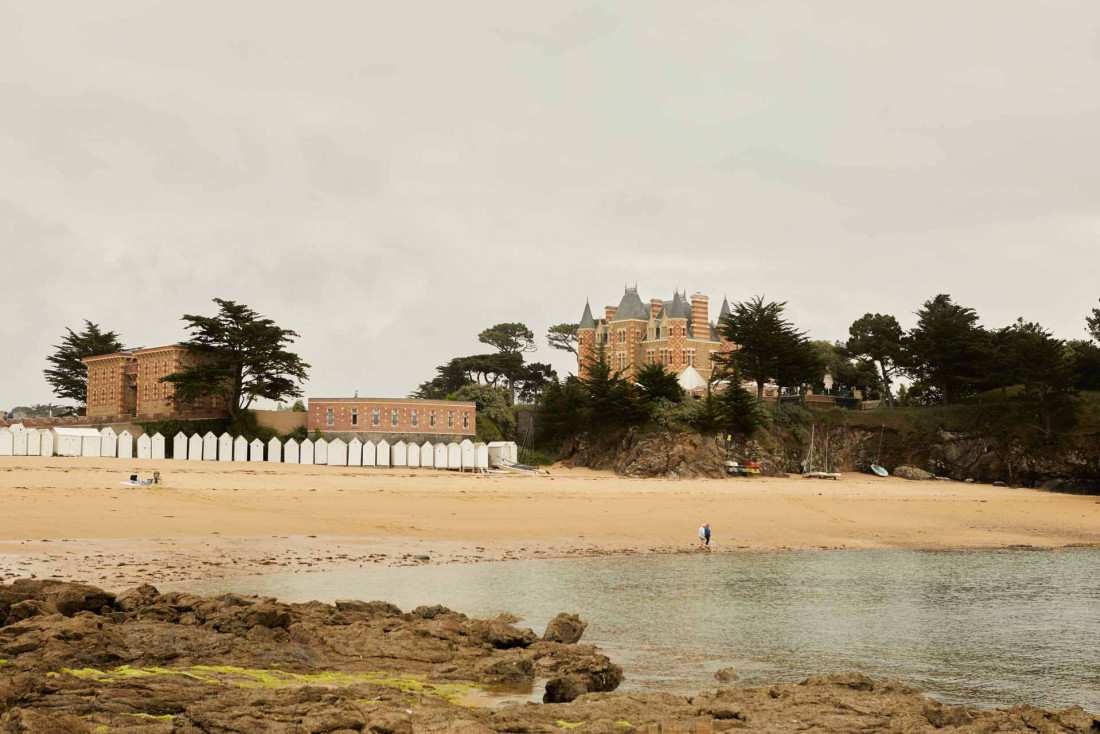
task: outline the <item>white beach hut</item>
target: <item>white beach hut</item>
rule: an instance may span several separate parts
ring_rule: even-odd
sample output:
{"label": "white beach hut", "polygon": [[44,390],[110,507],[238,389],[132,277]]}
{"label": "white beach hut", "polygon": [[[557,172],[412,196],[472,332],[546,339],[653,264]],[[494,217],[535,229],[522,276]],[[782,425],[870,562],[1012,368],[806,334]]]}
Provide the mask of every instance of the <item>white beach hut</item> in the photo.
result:
{"label": "white beach hut", "polygon": [[314,464],[315,455],[314,448],[314,442],[308,438],[303,440],[299,447],[299,463],[305,465],[310,465]]}
{"label": "white beach hut", "polygon": [[219,438],[209,431],[202,436],[202,460],[207,461],[216,461],[218,458],[217,454],[218,450]]}
{"label": "white beach hut", "polygon": [[204,439],[200,434],[197,433],[190,436],[188,440],[187,456],[188,460],[195,461],[203,461]]}
{"label": "white beach hut", "polygon": [[27,456],[28,452],[28,448],[27,432],[25,428],[22,424],[14,424],[11,428],[13,442],[12,455],[17,456]]}
{"label": "white beach hut", "polygon": [[152,436],[150,443],[151,445],[151,458],[155,460],[161,460],[165,459],[165,437],[158,432]]}
{"label": "white beach hut", "polygon": [[420,455],[420,463],[422,467],[434,467],[434,448],[430,441],[426,441],[423,445],[419,447]]}
{"label": "white beach hut", "polygon": [[256,438],[249,445],[249,453],[248,460],[251,462],[264,462],[264,444],[260,439]]}
{"label": "white beach hut", "polygon": [[0,456],[13,456],[13,451],[14,438],[11,431],[8,427],[0,427]]}
{"label": "white beach hut", "polygon": [[391,447],[391,464],[396,467],[408,467],[408,457],[407,444],[403,441],[399,441]]}
{"label": "white beach hut", "polygon": [[410,442],[407,447],[407,466],[414,468],[420,467],[421,463],[421,447],[414,442]]}
{"label": "white beach hut", "polygon": [[248,441],[243,435],[236,437],[233,441],[233,462],[248,462],[248,450],[249,446]]}
{"label": "white beach hut", "polygon": [[94,429],[88,428],[76,429],[81,432],[81,456],[88,457],[101,457],[101,451],[102,439],[100,433]]}
{"label": "white beach hut", "polygon": [[41,432],[41,456],[46,457],[50,457],[54,455],[54,435],[49,429],[43,429]]}
{"label": "white beach hut", "polygon": [[113,428],[109,426],[100,430],[101,441],[100,442],[100,457],[117,457],[117,435]]}
{"label": "white beach hut", "polygon": [[188,457],[188,442],[187,437],[181,430],[173,437],[173,449],[172,451],[174,460],[186,460]]}
{"label": "white beach hut", "polygon": [[300,447],[298,443],[295,439],[291,438],[286,443],[283,448],[284,452],[284,463],[293,464],[298,464],[300,461]]}
{"label": "white beach hut", "polygon": [[363,457],[362,450],[363,445],[360,439],[353,437],[348,443],[347,449],[348,457],[348,466],[354,466],[358,467],[362,466],[362,461]]}
{"label": "white beach hut", "polygon": [[475,467],[478,469],[488,469],[489,464],[488,448],[486,444],[478,442],[474,445],[475,455]]}
{"label": "white beach hut", "polygon": [[29,429],[26,431],[27,449],[27,456],[41,456],[41,433],[36,429]]}
{"label": "white beach hut", "polygon": [[487,444],[488,454],[488,459],[491,466],[498,466],[502,460],[507,460],[507,447],[506,442],[500,441],[495,441]]}
{"label": "white beach hut", "polygon": [[434,457],[433,466],[436,468],[442,468],[444,469],[448,467],[448,451],[447,444],[440,442],[434,445]]}
{"label": "white beach hut", "polygon": [[391,465],[390,446],[387,440],[383,439],[377,444],[376,461],[376,466],[387,467]]}
{"label": "white beach hut", "polygon": [[464,471],[475,469],[475,460],[476,456],[473,442],[468,439],[465,439],[459,444],[461,452],[461,469]]}
{"label": "white beach hut", "polygon": [[518,463],[518,448],[516,442],[511,441],[506,443],[507,453],[506,458],[514,463]]}
{"label": "white beach hut", "polygon": [[[77,429],[62,427],[52,427],[49,432],[53,435],[55,456],[72,457],[81,455],[81,437]],[[10,456],[12,451],[11,444],[12,439],[11,432],[6,428],[0,428],[0,455]]]}
{"label": "white beach hut", "polygon": [[267,447],[267,461],[273,463],[281,463],[282,459],[282,445],[280,441],[277,437],[274,437],[269,440]]}
{"label": "white beach hut", "polygon": [[462,450],[460,445],[455,442],[450,442],[447,446],[447,459],[446,468],[451,469],[462,469]]}
{"label": "white beach hut", "polygon": [[150,459],[152,451],[152,442],[149,434],[144,433],[137,438],[136,444],[137,458],[140,459]]}
{"label": "white beach hut", "polygon": [[331,466],[348,466],[348,446],[342,439],[336,438],[329,443],[327,449],[327,464]]}
{"label": "white beach hut", "polygon": [[314,463],[320,465],[324,465],[328,463],[328,441],[323,438],[319,438],[314,444]]}
{"label": "white beach hut", "polygon": [[117,442],[117,458],[132,459],[134,454],[134,442],[132,434],[128,430],[124,430],[118,435]]}
{"label": "white beach hut", "polygon": [[367,467],[372,467],[376,466],[377,454],[377,446],[373,441],[369,440],[364,442],[362,448],[362,466]]}
{"label": "white beach hut", "polygon": [[224,462],[229,462],[233,460],[233,437],[224,431],[218,438],[218,460]]}

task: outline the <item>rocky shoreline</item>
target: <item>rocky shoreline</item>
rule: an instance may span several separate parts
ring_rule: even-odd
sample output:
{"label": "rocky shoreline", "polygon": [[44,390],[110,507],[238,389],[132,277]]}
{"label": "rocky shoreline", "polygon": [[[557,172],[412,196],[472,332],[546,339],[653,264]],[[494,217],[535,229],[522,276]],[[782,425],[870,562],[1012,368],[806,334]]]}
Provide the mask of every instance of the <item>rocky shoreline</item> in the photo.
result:
{"label": "rocky shoreline", "polygon": [[[729,685],[688,698],[661,693],[616,693],[623,672],[594,646],[580,643],[586,624],[574,615],[559,614],[542,635],[514,626],[515,619],[474,620],[438,605],[404,612],[386,601],[283,604],[273,599],[227,595],[214,598],[178,593],[161,593],[147,584],[116,595],[91,585],[46,580],[21,579],[0,588],[0,732],[366,732],[387,733],[437,732],[666,731],[881,731],[904,732],[966,731],[1100,732],[1100,719],[1078,708],[1050,712],[1027,705],[998,710],[942,705],[899,683],[874,681],[859,674],[821,676],[755,690]],[[497,693],[528,694],[544,684],[543,703],[502,702]]]}

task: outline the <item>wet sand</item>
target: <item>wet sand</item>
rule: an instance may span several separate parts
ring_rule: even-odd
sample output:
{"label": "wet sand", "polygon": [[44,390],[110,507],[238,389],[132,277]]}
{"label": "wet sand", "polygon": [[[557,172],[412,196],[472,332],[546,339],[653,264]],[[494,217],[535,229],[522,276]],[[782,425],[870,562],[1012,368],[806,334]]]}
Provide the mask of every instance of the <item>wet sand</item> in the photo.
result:
{"label": "wet sand", "polygon": [[[429,469],[385,469],[271,464],[0,457],[0,580],[33,574],[40,578],[82,579],[115,590],[145,581],[156,583],[260,574],[336,570],[372,564],[418,564],[417,555],[428,555],[433,563],[458,563],[605,554],[696,552],[696,530],[703,520],[711,524],[719,552],[768,549],[891,548],[945,550],[1017,546],[1054,547],[1100,543],[1100,498],[949,482],[916,482],[850,474],[837,481],[755,478],[680,481],[627,479],[608,473],[554,467],[549,477],[466,475]],[[155,468],[163,473],[161,487],[120,486],[134,470],[146,476]]]}

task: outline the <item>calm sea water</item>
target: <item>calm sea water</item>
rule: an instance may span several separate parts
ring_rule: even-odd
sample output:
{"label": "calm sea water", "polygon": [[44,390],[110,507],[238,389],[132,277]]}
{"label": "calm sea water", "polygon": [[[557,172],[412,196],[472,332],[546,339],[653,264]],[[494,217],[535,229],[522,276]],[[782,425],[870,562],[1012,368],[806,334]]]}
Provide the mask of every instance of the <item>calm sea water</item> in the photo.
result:
{"label": "calm sea water", "polygon": [[392,601],[405,609],[436,602],[479,618],[510,611],[541,634],[547,621],[560,611],[574,612],[590,623],[584,640],[598,645],[627,672],[623,689],[661,689],[690,694],[714,686],[713,671],[731,665],[746,684],[798,679],[814,673],[855,671],[914,684],[943,701],[989,706],[1031,703],[1049,708],[1076,705],[1100,713],[1100,548],[1057,551],[1004,551],[937,553],[893,551],[776,552],[576,559],[394,568],[221,580],[186,585],[188,590],[206,594],[231,592],[270,595],[285,601],[355,599]]}

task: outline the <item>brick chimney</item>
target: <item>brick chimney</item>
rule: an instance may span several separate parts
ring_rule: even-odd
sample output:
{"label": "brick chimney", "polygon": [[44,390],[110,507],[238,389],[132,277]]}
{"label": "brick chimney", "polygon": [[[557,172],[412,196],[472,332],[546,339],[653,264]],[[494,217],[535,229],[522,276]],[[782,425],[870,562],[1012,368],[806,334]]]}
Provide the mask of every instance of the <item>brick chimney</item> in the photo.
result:
{"label": "brick chimney", "polygon": [[651,299],[651,317],[655,319],[663,307],[663,303],[661,299]]}
{"label": "brick chimney", "polygon": [[707,338],[710,331],[706,330],[709,322],[709,315],[708,296],[697,293],[690,296],[691,304],[691,322],[693,329],[693,333],[696,338]]}
{"label": "brick chimney", "polygon": [[606,306],[605,308],[606,322],[609,324],[613,318],[618,308],[614,306]]}

